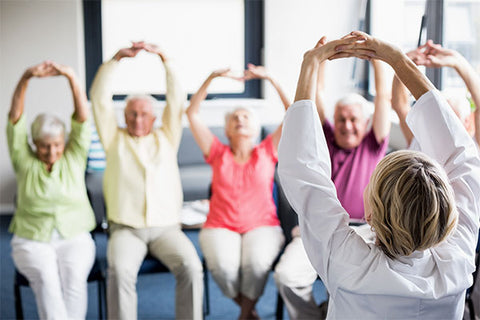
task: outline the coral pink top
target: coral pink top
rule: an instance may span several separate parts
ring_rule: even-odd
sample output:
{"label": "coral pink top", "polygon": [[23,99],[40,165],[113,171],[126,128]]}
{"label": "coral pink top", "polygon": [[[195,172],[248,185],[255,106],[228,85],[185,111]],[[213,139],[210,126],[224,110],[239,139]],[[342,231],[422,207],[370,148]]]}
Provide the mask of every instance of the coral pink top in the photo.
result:
{"label": "coral pink top", "polygon": [[212,195],[210,201],[210,209],[204,228],[225,228],[240,233],[244,233],[261,226],[276,226],[280,225],[277,215],[272,193],[275,167],[278,159],[276,150],[273,145],[271,134],[258,145],[253,150],[248,163],[242,164],[235,162],[233,154],[228,145],[224,145],[215,137],[208,156],[205,161],[211,165],[213,171],[212,184]]}

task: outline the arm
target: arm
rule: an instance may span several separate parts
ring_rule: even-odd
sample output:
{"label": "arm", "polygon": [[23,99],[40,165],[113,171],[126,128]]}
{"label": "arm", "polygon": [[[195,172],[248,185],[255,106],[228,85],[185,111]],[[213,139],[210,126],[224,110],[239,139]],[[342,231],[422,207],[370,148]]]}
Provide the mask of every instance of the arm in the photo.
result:
{"label": "arm", "polygon": [[374,101],[374,109],[372,125],[373,130],[376,140],[380,145],[390,133],[391,124],[390,119],[390,99],[387,90],[385,79],[385,72],[382,65],[382,62],[377,60],[372,60],[371,62],[373,66],[374,71],[375,83],[376,95]]}
{"label": "arm", "polygon": [[[287,111],[284,122],[284,128],[279,147],[279,157],[278,170],[282,186],[289,202],[298,215],[302,238],[309,258],[315,268],[329,289],[331,285],[327,278],[327,271],[331,254],[339,253],[332,247],[335,242],[332,237],[346,237],[348,233],[348,215],[342,207],[336,195],[336,190],[331,178],[331,166],[328,148],[324,137],[322,125],[313,101],[316,97],[318,72],[319,65],[336,54],[335,47],[341,44],[347,44],[351,41],[356,41],[357,37],[351,37],[326,43],[322,40],[318,42],[315,48],[305,53],[296,90],[295,102]],[[339,228],[346,231],[339,233]]]}
{"label": "arm", "polygon": [[406,122],[406,117],[410,110],[409,99],[409,94],[406,88],[396,76],[394,76],[392,84],[392,109],[396,112],[399,119],[399,124],[403,134],[407,142],[407,145],[410,145],[413,139],[413,135],[411,131]]}
{"label": "arm", "polygon": [[435,88],[425,75],[423,74],[409,58],[396,47],[380,40],[360,31],[354,31],[350,34],[363,37],[363,40],[344,45],[340,45],[335,48],[338,52],[332,59],[355,56],[356,57],[369,60],[374,59],[378,59],[383,61],[390,65],[394,70],[397,76],[417,100],[424,94]]}
{"label": "arm", "polygon": [[[478,197],[480,190],[480,182],[478,178],[480,174],[480,160],[474,143],[446,101],[438,92],[423,73],[419,71],[411,60],[399,50],[393,46],[365,34],[365,40],[342,48],[357,48],[357,53],[368,57],[380,59],[391,65],[395,71],[397,76],[413,94],[417,101],[407,117],[407,122],[423,152],[437,161],[445,170],[455,195],[457,209],[459,213],[457,228],[448,241],[454,241],[472,260],[478,235],[480,207]],[[358,31],[353,34],[363,34]],[[343,49],[339,46],[338,51]]]}
{"label": "arm", "polygon": [[[320,119],[322,126],[324,123],[326,118],[325,115],[325,102],[324,98],[325,90],[325,74],[326,62],[324,61],[319,64],[317,75],[317,81],[315,101],[318,114],[319,114]],[[322,45],[326,43],[326,37],[322,37],[320,41]]]}
{"label": "arm", "polygon": [[[410,111],[409,97],[409,93],[407,89],[399,79],[397,76],[394,76],[392,83],[392,98],[391,102],[393,110],[395,111],[399,119],[400,128],[405,138],[408,146],[410,145],[413,139],[413,135],[411,131],[406,122],[407,115]],[[407,55],[416,65],[424,65],[426,61],[425,49],[427,45],[426,44],[408,52]]]}
{"label": "arm", "polygon": [[479,109],[480,103],[480,77],[466,59],[457,51],[443,48],[441,45],[435,44],[430,40],[427,42],[428,50],[427,61],[426,66],[431,67],[450,67],[455,69],[464,82],[471,95],[476,108],[475,115],[475,139],[480,146],[480,113]]}
{"label": "arm", "polygon": [[118,126],[116,117],[112,102],[112,97],[113,93],[112,86],[112,79],[119,62],[121,59],[134,57],[144,48],[140,44],[135,42],[128,48],[123,48],[118,51],[111,60],[102,64],[98,70],[90,89],[90,98],[98,135],[106,152],[108,152],[109,147],[118,129]]}
{"label": "arm", "polygon": [[24,72],[17,85],[13,95],[11,103],[11,107],[8,115],[10,121],[14,124],[16,124],[22,115],[24,111],[24,107],[25,95],[29,80],[33,77],[47,77],[53,75],[54,71],[51,66],[51,62],[46,61],[42,63],[29,68]]}
{"label": "arm", "polygon": [[[263,66],[256,66],[252,64],[248,64],[248,68],[245,72],[245,80],[257,79],[261,79],[268,80],[276,90],[284,106],[286,111],[290,105],[290,101],[289,100],[280,86],[267,72]],[[282,124],[280,124],[276,130],[272,134],[272,142],[275,149],[277,149],[281,134],[282,130]]]}
{"label": "arm", "polygon": [[167,89],[166,96],[166,105],[162,115],[162,129],[165,134],[173,145],[178,148],[181,139],[182,131],[182,120],[184,104],[186,97],[180,86],[179,82],[171,68],[169,61],[161,48],[153,44],[144,44],[143,46],[146,51],[159,56],[164,65],[166,74],[166,85]]}
{"label": "arm", "polygon": [[213,72],[209,75],[195,94],[191,97],[189,106],[186,111],[187,116],[190,124],[190,128],[194,137],[204,156],[208,157],[214,138],[213,134],[208,127],[202,120],[199,114],[200,104],[204,101],[207,96],[207,90],[214,78],[221,77],[232,77],[230,73],[230,69],[222,69]]}

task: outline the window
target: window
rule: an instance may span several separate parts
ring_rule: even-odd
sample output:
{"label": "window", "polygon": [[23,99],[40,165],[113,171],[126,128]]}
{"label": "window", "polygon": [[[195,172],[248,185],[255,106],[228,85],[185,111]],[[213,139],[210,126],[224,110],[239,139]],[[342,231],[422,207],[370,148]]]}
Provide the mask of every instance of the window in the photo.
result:
{"label": "window", "polygon": [[[444,6],[444,37],[443,39],[444,47],[455,50],[461,53],[474,68],[478,73],[480,70],[480,26],[478,18],[480,15],[480,2],[477,0],[458,1],[460,0],[446,0]],[[447,88],[464,87],[464,83],[453,68],[443,68],[442,73],[443,87]]]}
{"label": "window", "polygon": [[[405,52],[409,51],[417,47],[422,28],[421,44],[424,44],[426,40],[426,33],[422,21],[426,8],[427,0],[411,0],[393,1],[371,0],[371,8],[370,33],[374,36],[394,44],[400,47]],[[375,95],[373,69],[369,74],[369,95]],[[388,77],[390,81],[393,79],[393,70],[387,67]]]}
{"label": "window", "polygon": [[[112,57],[119,48],[129,46],[131,40],[142,40],[158,44],[164,49],[168,57],[172,58],[176,73],[182,83],[183,88],[190,94],[194,93],[212,70],[227,67],[240,74],[248,63],[260,64],[263,45],[263,1],[253,0],[173,0],[151,1],[147,0],[127,1],[104,0],[100,1],[92,1],[84,0],[85,41],[87,76],[87,88],[90,86],[98,66],[104,61]],[[164,100],[165,86],[165,79],[160,60],[153,55],[142,52],[134,59],[122,61],[113,84],[116,99],[122,99],[126,93],[149,93]],[[260,98],[260,81],[238,82],[231,80],[212,83],[209,97]]]}

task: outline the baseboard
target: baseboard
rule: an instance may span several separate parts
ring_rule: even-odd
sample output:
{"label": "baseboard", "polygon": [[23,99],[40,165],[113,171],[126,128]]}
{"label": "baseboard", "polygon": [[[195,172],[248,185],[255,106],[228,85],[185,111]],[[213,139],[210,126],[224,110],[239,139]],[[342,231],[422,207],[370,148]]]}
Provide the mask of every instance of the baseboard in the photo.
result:
{"label": "baseboard", "polygon": [[14,205],[12,204],[0,204],[0,215],[9,215],[13,214],[14,210]]}

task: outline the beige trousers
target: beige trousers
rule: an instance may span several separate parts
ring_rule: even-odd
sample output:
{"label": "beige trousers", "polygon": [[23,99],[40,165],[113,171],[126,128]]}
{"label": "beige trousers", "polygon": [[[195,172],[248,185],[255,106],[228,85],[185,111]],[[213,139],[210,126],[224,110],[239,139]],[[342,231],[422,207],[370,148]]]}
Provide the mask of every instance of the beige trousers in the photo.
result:
{"label": "beige trousers", "polygon": [[240,234],[223,228],[205,228],[201,230],[199,237],[201,248],[207,263],[207,266],[217,284],[225,295],[230,298],[235,298],[241,293],[249,299],[254,300],[260,297],[263,291],[274,261],[278,255],[285,241],[282,230],[279,226],[270,227],[270,226],[256,228],[244,234]]}
{"label": "beige trousers", "polygon": [[[119,319],[132,320],[137,319],[137,300],[136,285],[138,272],[147,252],[165,264],[174,275],[176,279],[176,290],[175,294],[176,308],[176,319],[202,319],[203,285],[203,268],[195,248],[191,242],[178,226],[137,229],[113,223],[110,228],[110,237],[108,242],[107,257],[109,266],[108,271],[107,293],[108,315],[109,319]],[[170,294],[160,292],[157,294]]]}
{"label": "beige trousers", "polygon": [[[322,315],[321,310],[315,302],[312,289],[314,283],[317,278],[317,273],[311,264],[303,245],[302,240],[300,236],[295,236],[287,246],[278,263],[275,269],[274,278],[278,289],[283,299],[289,315],[289,318],[293,320],[300,319],[321,319]],[[375,241],[375,236],[371,230],[371,228],[367,223],[359,226],[352,226],[352,229],[356,231],[366,242],[371,242]]]}

